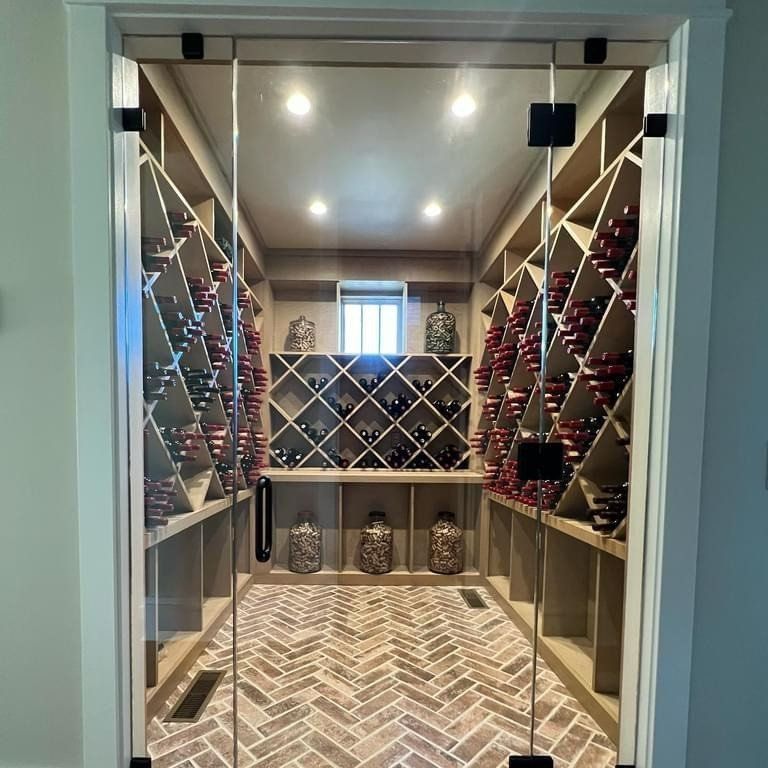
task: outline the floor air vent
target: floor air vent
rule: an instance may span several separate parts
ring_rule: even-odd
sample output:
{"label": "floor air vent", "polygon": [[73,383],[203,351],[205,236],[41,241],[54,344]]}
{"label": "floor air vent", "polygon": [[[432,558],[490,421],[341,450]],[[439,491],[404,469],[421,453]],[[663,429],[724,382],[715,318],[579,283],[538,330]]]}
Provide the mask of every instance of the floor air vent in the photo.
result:
{"label": "floor air vent", "polygon": [[483,600],[477,590],[473,589],[460,589],[459,591],[462,597],[469,608],[478,609],[484,609],[488,607]]}
{"label": "floor air vent", "polygon": [[199,718],[213,695],[217,687],[224,676],[225,671],[199,671],[189,686],[166,718],[164,722],[189,723],[196,722]]}

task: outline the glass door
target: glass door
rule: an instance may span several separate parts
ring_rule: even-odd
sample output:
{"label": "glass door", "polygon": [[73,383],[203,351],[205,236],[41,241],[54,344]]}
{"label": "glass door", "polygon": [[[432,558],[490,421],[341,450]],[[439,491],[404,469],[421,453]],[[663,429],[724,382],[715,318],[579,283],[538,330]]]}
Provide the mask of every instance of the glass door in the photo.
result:
{"label": "glass door", "polygon": [[[648,107],[662,92],[664,46],[627,44],[595,40],[590,43],[557,43],[553,48],[549,101],[566,116],[569,102],[575,101],[575,118],[566,137],[547,150],[541,253],[532,255],[543,270],[535,316],[536,332],[524,350],[533,349],[535,434],[523,437],[552,447],[563,459],[543,453],[538,481],[529,478],[523,502],[534,510],[532,572],[529,580],[533,585],[532,628],[534,647],[541,653],[544,680],[554,672],[591,714],[580,759],[598,763],[634,763],[637,688],[636,639],[625,628],[639,630],[642,592],[628,574],[642,572],[645,502],[646,421],[649,400],[637,394],[650,392],[650,351],[653,346],[656,260],[654,241],[658,220],[650,188],[660,189],[660,157],[652,139],[643,139],[643,115],[664,106]],[[564,743],[549,748],[542,732],[552,703],[543,684],[539,694],[532,688],[530,749],[563,757]],[[586,89],[575,97],[565,95],[564,80],[576,73],[583,77]],[[634,372],[637,349],[644,365]],[[642,273],[644,292],[637,294]]]}
{"label": "glass door", "polygon": [[[641,135],[647,54],[611,42],[604,65],[587,68],[582,44],[269,40],[205,41],[212,59],[160,61],[154,38],[141,69],[140,93],[149,117],[140,162],[144,363],[144,564],[146,691],[137,709],[146,715],[147,752],[158,760],[202,766],[505,764],[510,755],[613,761],[619,736],[619,695],[636,694],[622,674],[623,617],[640,608],[626,608],[628,472],[636,473],[632,400],[634,348],[649,349],[651,301],[637,303],[640,181],[647,154]],[[551,147],[553,103],[576,104],[574,139]],[[631,763],[634,722],[622,722],[620,756]],[[541,475],[548,444],[564,446],[564,461]]]}
{"label": "glass door", "polygon": [[[259,361],[261,306],[247,285],[254,268],[237,228],[237,194],[236,71],[230,61],[183,60],[178,39],[126,40],[139,62],[139,100],[148,117],[137,157],[140,199],[140,227],[141,321],[143,332],[143,515],[132,523],[143,528],[141,568],[135,569],[134,588],[145,609],[134,620],[134,641],[144,645],[144,653],[134,661],[134,719],[145,725],[145,745],[136,744],[135,754],[193,756],[207,764],[237,765],[237,599],[250,583],[254,558],[254,503],[265,446],[258,407],[266,385]],[[185,79],[193,71],[226,96],[216,106],[221,134],[207,135],[209,122],[190,112],[183,96]],[[216,719],[213,708],[227,700],[231,715]],[[227,40],[217,40],[212,47],[218,59],[226,52]]]}
{"label": "glass door", "polygon": [[[525,637],[486,587],[486,576],[498,567],[489,552],[489,517],[482,489],[483,461],[501,463],[517,430],[498,417],[511,376],[517,330],[507,326],[513,312],[532,319],[543,266],[526,258],[542,237],[540,206],[511,250],[506,208],[522,180],[540,167],[546,152],[526,142],[528,104],[548,101],[550,46],[538,44],[493,45],[237,40],[240,202],[264,247],[272,334],[264,339],[270,384],[268,420],[273,540],[270,561],[259,566],[239,618],[242,753],[269,764],[396,765],[468,764],[478,756],[500,763],[519,749],[501,713],[515,674],[503,671]],[[513,715],[527,721],[531,696],[521,685]],[[475,431],[492,429],[489,455],[473,446]],[[566,75],[568,94],[576,91],[583,77]],[[510,654],[489,653],[483,645],[495,641]],[[504,510],[508,551],[510,511]],[[485,386],[476,368],[489,370]]]}

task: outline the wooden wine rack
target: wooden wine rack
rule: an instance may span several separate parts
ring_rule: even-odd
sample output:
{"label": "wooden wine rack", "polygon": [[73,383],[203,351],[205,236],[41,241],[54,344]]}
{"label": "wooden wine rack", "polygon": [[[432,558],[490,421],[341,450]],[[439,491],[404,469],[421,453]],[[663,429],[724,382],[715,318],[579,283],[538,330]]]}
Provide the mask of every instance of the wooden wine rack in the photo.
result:
{"label": "wooden wine rack", "polygon": [[[166,525],[145,530],[147,717],[156,711],[232,609],[232,553],[229,530],[230,499],[204,439],[194,461],[175,463],[161,436],[162,427],[177,427],[202,435],[202,424],[219,425],[224,431],[226,445],[231,449],[233,437],[221,395],[215,394],[207,412],[196,412],[181,371],[182,366],[204,370],[213,381],[230,386],[232,379],[231,360],[223,369],[215,370],[202,339],[183,352],[175,352],[163,322],[158,296],[175,296],[178,302],[170,308],[190,320],[201,321],[206,332],[228,338],[220,304],[232,304],[233,279],[238,280],[239,318],[259,331],[263,321],[261,304],[241,275],[233,276],[230,260],[214,239],[213,202],[191,207],[154,157],[143,147],[140,164],[142,237],[165,238],[170,263],[165,273],[143,271],[143,354],[145,363],[157,363],[176,372],[176,386],[166,388],[168,399],[144,403],[144,471],[146,478],[172,482],[176,493],[173,511]],[[233,518],[239,594],[252,579],[251,537],[253,493],[242,472],[238,472],[238,503]],[[186,280],[195,277],[215,286],[218,299],[210,312],[197,313]],[[174,237],[167,211],[185,212],[195,225],[190,237]],[[239,353],[248,355],[254,368],[263,368],[261,349],[249,344],[241,328],[239,332]],[[249,420],[241,401],[238,419],[251,435],[265,431],[260,417]],[[228,281],[214,283],[211,265],[229,265]],[[258,456],[258,448],[251,439],[247,449]],[[247,370],[244,386],[255,386]]]}
{"label": "wooden wine rack", "polygon": [[[403,442],[415,451],[403,468],[406,472],[420,456],[425,458],[429,470],[448,471],[438,464],[436,457],[441,448],[452,443],[461,451],[453,470],[467,469],[470,453],[467,435],[472,394],[468,386],[472,357],[463,355],[360,355],[286,352],[271,354],[272,385],[269,404],[272,428],[271,443],[271,463],[273,467],[286,468],[274,451],[278,448],[291,448],[302,451],[302,458],[295,470],[337,468],[328,452],[333,450],[349,461],[349,470],[359,470],[362,459],[377,459],[383,467],[362,472],[391,472],[385,457],[394,443]],[[402,392],[413,400],[413,405],[399,417],[391,416],[379,402],[382,398],[390,400]],[[461,404],[458,412],[446,418],[432,403],[436,400],[456,400]],[[315,444],[299,427],[301,423],[328,429],[328,435]],[[431,431],[431,439],[420,447],[410,434],[418,424],[423,424]],[[353,409],[343,417],[337,414],[327,403],[329,395]],[[361,429],[378,430],[382,435],[370,446],[360,436]],[[359,382],[380,376],[379,386],[370,394]],[[309,378],[327,378],[327,384],[316,392],[308,383]],[[419,392],[411,382],[428,380],[434,382],[427,392]]]}
{"label": "wooden wine rack", "polygon": [[[622,531],[607,536],[592,530],[591,514],[602,485],[628,482],[631,447],[632,378],[611,407],[599,406],[576,374],[557,413],[546,414],[544,428],[549,442],[558,441],[557,421],[602,416],[606,419],[553,509],[543,514],[544,536],[541,567],[540,646],[543,655],[612,738],[617,741],[626,545]],[[551,232],[550,272],[577,270],[565,301],[608,295],[609,301],[585,354],[569,354],[561,340],[563,329],[559,315],[553,315],[556,326],[547,349],[547,377],[584,371],[587,359],[605,352],[622,352],[634,348],[635,311],[624,303],[620,292],[635,289],[633,276],[639,259],[636,247],[618,280],[601,276],[587,257],[595,232],[605,230],[608,218],[621,217],[625,205],[639,202],[642,165],[640,137],[636,135],[569,209],[561,213]],[[506,611],[530,637],[533,624],[536,507],[485,489],[490,526],[486,579]],[[493,369],[485,398],[505,398],[497,416],[489,420],[481,412],[478,431],[506,426],[515,434],[510,448],[502,453],[490,442],[482,458],[493,463],[514,459],[520,441],[539,434],[539,374],[529,370],[519,354],[507,381]],[[534,302],[523,336],[534,333],[541,318],[544,246],[541,242],[519,263],[503,254],[505,264],[514,264],[482,311],[484,328],[505,326],[502,344],[520,338],[506,321],[523,302]],[[533,387],[519,417],[508,417],[504,404],[513,388]],[[486,348],[478,364],[488,367],[493,361],[493,353]]]}

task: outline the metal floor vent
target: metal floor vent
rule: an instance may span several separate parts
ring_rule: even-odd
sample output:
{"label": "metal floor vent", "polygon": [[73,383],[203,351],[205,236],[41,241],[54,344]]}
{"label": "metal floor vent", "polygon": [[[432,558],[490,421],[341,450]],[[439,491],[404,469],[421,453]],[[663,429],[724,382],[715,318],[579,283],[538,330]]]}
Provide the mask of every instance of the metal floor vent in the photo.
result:
{"label": "metal floor vent", "polygon": [[174,707],[165,719],[165,722],[188,723],[197,722],[225,674],[224,671],[203,671],[197,673],[184,693],[179,699]]}
{"label": "metal floor vent", "polygon": [[488,607],[481,597],[477,590],[473,589],[460,589],[459,591],[462,597],[469,608],[476,609],[487,609]]}

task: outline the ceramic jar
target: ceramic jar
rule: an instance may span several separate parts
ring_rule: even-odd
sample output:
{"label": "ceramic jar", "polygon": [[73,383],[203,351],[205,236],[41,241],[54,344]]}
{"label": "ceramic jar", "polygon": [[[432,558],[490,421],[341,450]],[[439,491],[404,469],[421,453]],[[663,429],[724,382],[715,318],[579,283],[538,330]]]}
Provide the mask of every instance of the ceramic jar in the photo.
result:
{"label": "ceramic jar", "polygon": [[361,529],[360,538],[360,568],[363,572],[371,574],[383,574],[392,571],[393,547],[393,530],[385,521],[385,516],[383,512],[374,511],[369,513],[369,523]]}
{"label": "ceramic jar", "polygon": [[294,320],[289,323],[289,346],[292,351],[306,352],[314,350],[316,337],[315,330],[315,323],[306,319],[305,315],[300,315],[298,319]]}
{"label": "ceramic jar", "polygon": [[297,521],[289,530],[289,570],[296,573],[312,573],[321,570],[321,550],[322,532],[320,526],[312,519],[310,513],[299,513]]}
{"label": "ceramic jar", "polygon": [[425,333],[425,352],[435,354],[449,354],[453,352],[455,343],[456,320],[455,315],[447,311],[444,301],[438,301],[437,310],[427,317]]}
{"label": "ceramic jar", "polygon": [[439,512],[437,522],[430,528],[429,537],[429,553],[428,566],[431,571],[442,574],[455,574],[463,571],[463,552],[464,546],[462,529],[456,524],[454,514],[450,512]]}

